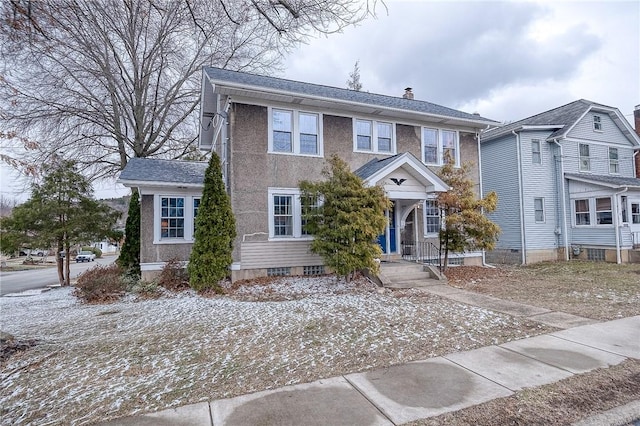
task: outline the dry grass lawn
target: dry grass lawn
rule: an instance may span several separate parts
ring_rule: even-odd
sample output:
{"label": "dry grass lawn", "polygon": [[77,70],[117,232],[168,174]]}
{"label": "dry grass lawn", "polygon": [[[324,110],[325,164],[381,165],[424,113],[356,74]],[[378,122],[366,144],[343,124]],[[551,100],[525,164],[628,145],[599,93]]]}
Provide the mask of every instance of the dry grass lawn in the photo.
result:
{"label": "dry grass lawn", "polygon": [[636,264],[621,265],[599,262],[572,261],[570,262],[546,262],[523,267],[515,266],[501,266],[496,268],[460,267],[449,268],[446,273],[452,286],[505,299],[598,320],[610,320],[618,318],[640,315],[640,265]]}

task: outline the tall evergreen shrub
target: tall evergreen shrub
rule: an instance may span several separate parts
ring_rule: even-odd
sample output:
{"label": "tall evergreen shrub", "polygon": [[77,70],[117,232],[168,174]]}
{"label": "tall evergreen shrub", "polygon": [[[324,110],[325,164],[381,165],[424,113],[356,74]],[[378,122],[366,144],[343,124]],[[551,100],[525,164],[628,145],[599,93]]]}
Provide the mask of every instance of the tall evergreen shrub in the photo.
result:
{"label": "tall evergreen shrub", "polygon": [[125,227],[125,240],[118,258],[117,263],[127,274],[135,276],[139,278],[141,273],[140,270],[140,208],[139,195],[137,189],[132,189],[131,199],[129,205],[128,215]]}
{"label": "tall evergreen shrub", "polygon": [[224,186],[219,156],[214,152],[209,162],[205,177],[203,194],[196,219],[195,241],[192,250],[188,266],[189,280],[190,286],[197,291],[212,289],[217,292],[223,292],[218,282],[228,276],[229,267],[232,262],[232,252],[233,244],[236,234],[235,222],[229,197]]}

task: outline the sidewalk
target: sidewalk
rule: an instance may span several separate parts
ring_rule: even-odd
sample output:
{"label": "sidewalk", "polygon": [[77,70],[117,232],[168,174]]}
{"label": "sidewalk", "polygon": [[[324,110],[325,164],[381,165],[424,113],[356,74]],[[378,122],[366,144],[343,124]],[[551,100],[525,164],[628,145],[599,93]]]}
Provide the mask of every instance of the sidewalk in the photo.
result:
{"label": "sidewalk", "polygon": [[618,364],[628,358],[640,359],[640,315],[608,322],[584,325],[544,335],[477,349],[371,371],[340,376],[308,383],[226,399],[200,403],[150,414],[118,419],[100,425],[229,425],[347,425],[396,425],[423,418],[435,416],[510,395],[523,388],[540,386],[592,370]]}

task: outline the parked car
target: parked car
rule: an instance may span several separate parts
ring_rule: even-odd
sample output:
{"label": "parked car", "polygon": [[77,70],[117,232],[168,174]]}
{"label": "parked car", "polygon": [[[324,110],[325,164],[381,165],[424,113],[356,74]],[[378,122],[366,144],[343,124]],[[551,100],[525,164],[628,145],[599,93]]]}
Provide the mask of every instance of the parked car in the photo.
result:
{"label": "parked car", "polygon": [[88,261],[86,262],[94,261],[96,257],[96,256],[93,252],[89,251],[80,251],[76,257],[76,262],[83,262]]}

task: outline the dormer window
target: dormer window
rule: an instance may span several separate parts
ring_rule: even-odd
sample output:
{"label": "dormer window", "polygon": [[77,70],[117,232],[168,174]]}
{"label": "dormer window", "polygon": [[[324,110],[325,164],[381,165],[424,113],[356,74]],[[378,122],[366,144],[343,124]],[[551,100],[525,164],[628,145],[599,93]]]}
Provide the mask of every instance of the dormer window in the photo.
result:
{"label": "dormer window", "polygon": [[598,115],[594,115],[593,118],[593,130],[598,132],[602,131],[602,126],[601,117]]}

